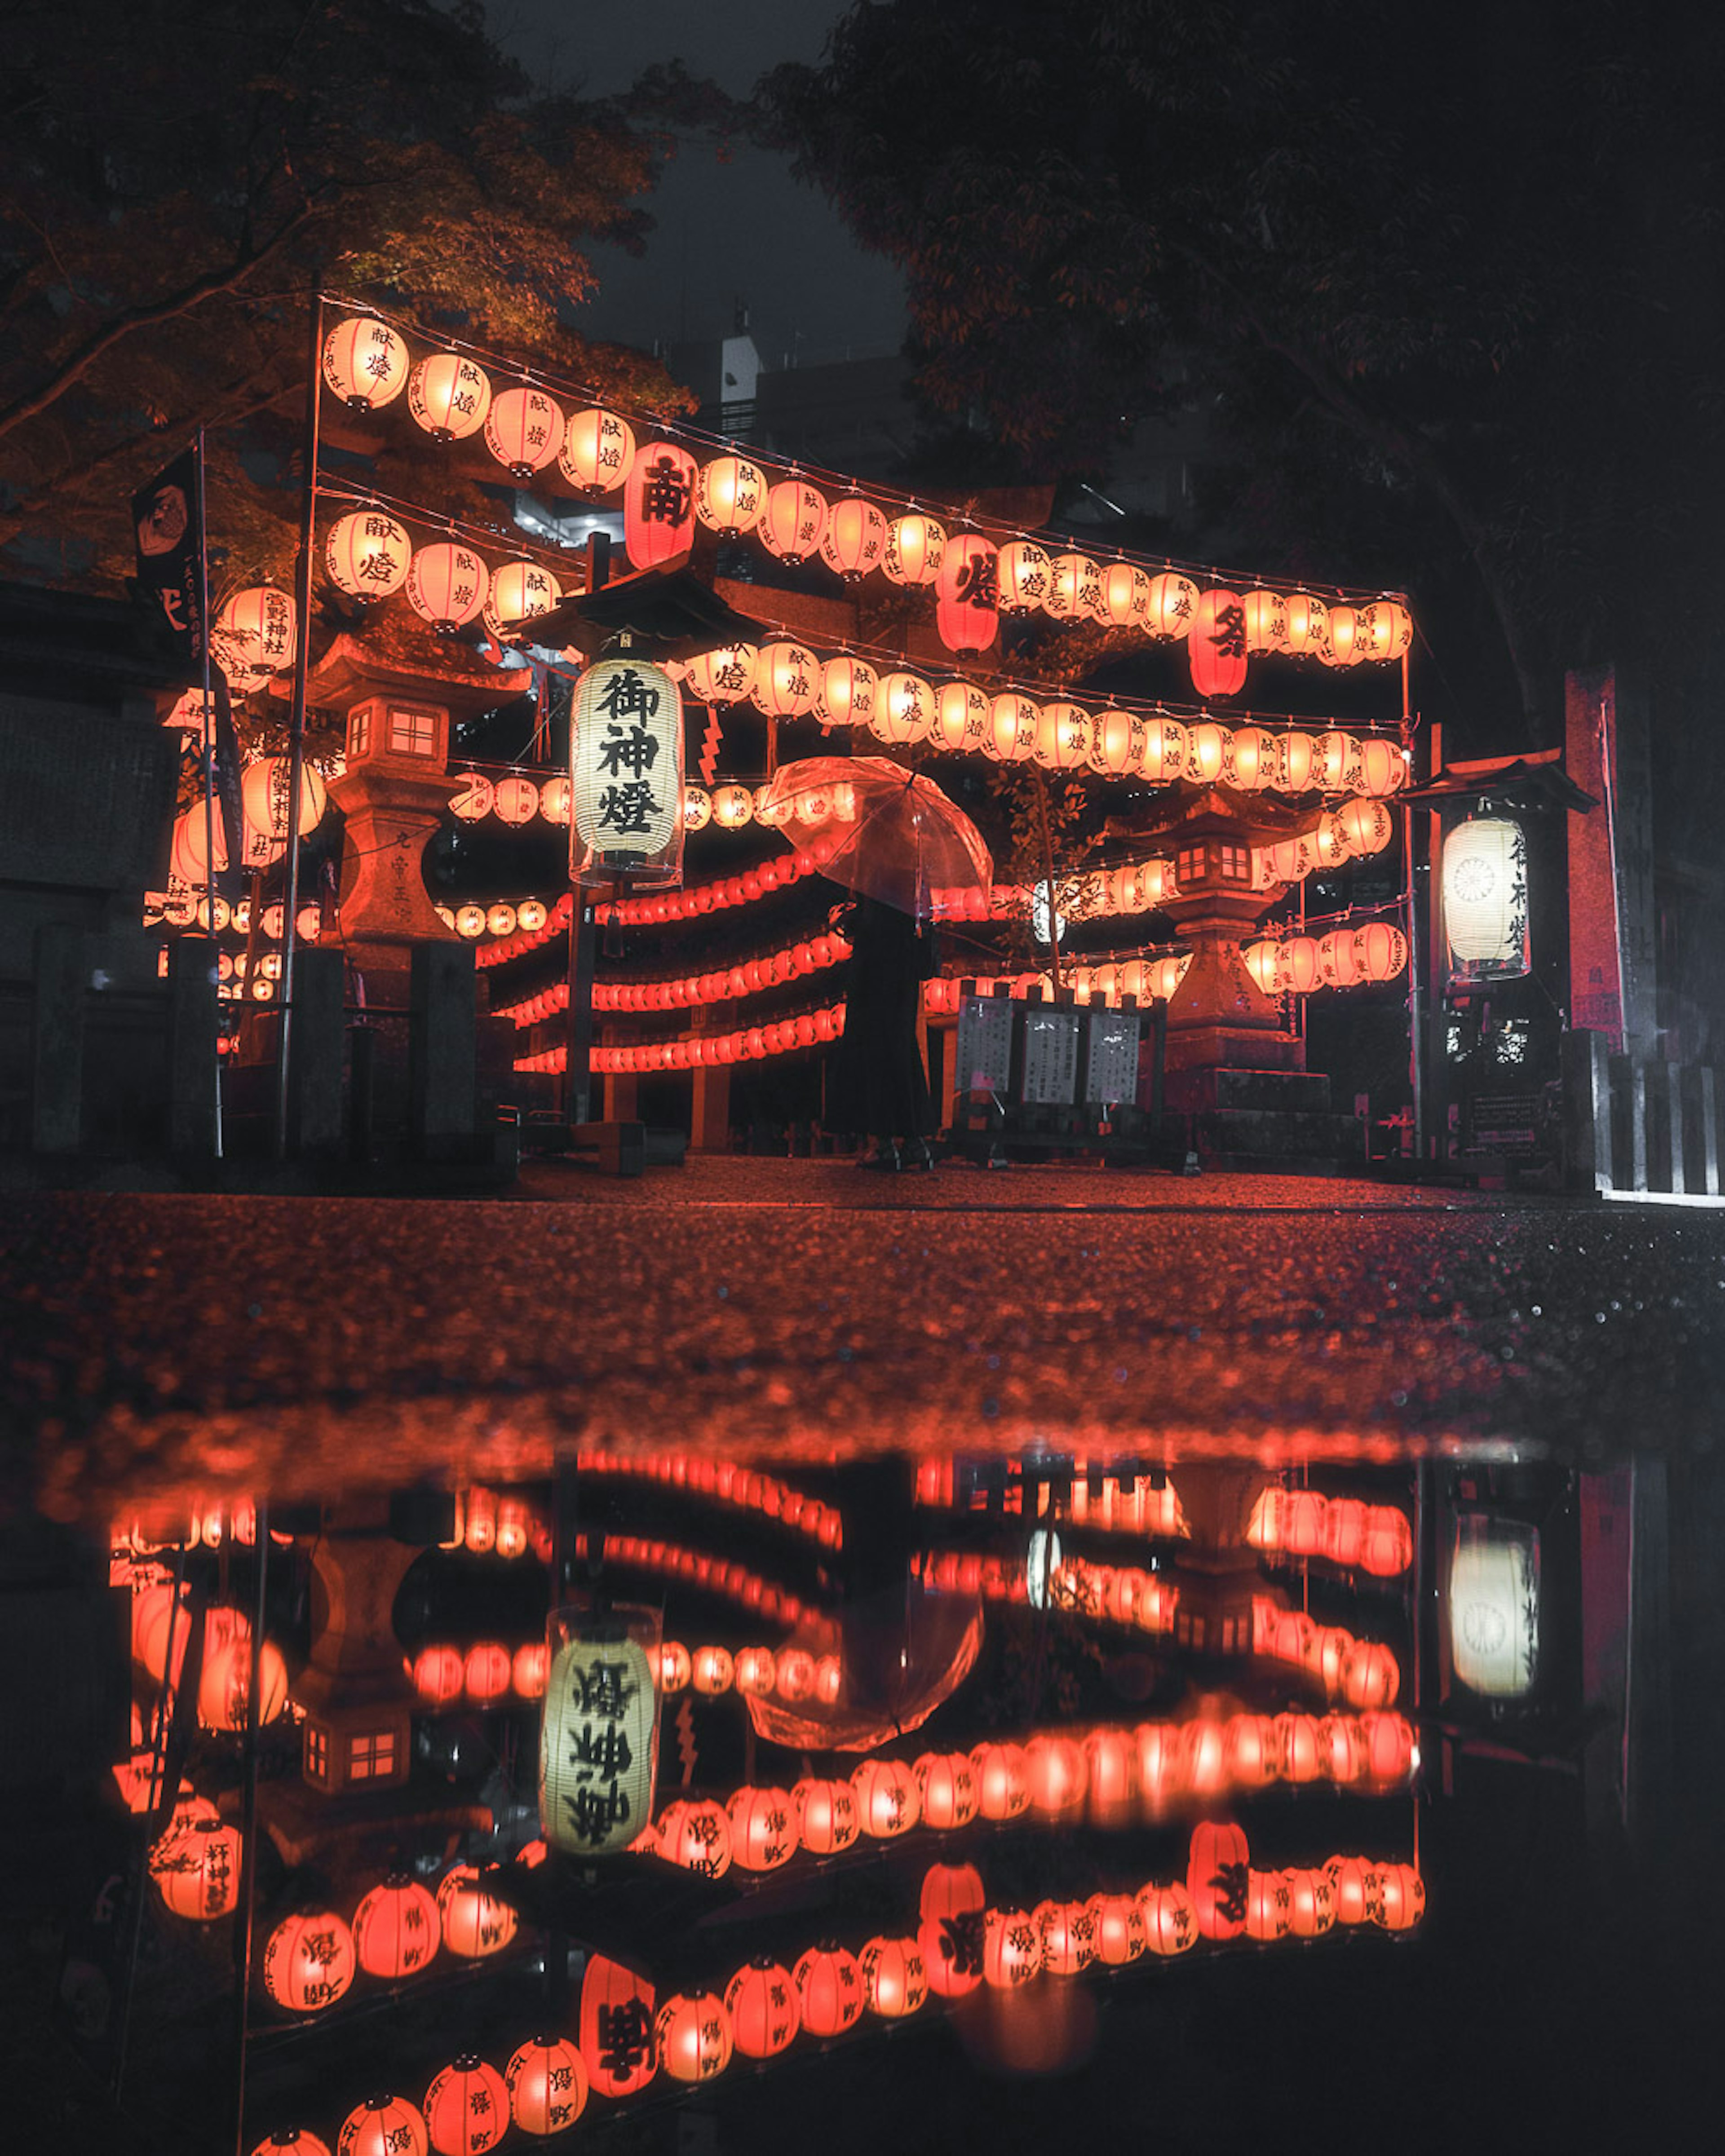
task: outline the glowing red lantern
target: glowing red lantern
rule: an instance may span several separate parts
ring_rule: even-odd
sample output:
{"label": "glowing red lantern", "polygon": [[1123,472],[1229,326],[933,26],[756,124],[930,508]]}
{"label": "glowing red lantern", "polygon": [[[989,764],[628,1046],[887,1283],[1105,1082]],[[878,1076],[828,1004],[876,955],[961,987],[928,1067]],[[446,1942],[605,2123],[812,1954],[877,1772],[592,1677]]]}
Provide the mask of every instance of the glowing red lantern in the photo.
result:
{"label": "glowing red lantern", "polygon": [[912,1771],[917,1786],[922,1823],[942,1831],[966,1826],[977,1816],[978,1804],[977,1778],[971,1758],[962,1752],[945,1754],[923,1753],[913,1763]]}
{"label": "glowing red lantern", "polygon": [[1039,1735],[1025,1747],[1025,1772],[1033,1807],[1055,1815],[1081,1804],[1087,1785],[1087,1766],[1084,1752],[1074,1740],[1057,1736]]}
{"label": "glowing red lantern", "polygon": [[938,576],[947,542],[944,526],[919,511],[911,511],[890,522],[880,565],[889,582],[905,587],[921,587],[934,582]]}
{"label": "glowing red lantern", "polygon": [[857,1958],[867,2008],[885,2020],[901,2019],[919,2011],[929,1994],[927,1974],[919,1947],[914,1938],[875,1937],[867,1941]]}
{"label": "glowing red lantern", "polygon": [[757,529],[762,543],[775,557],[790,563],[803,562],[819,550],[825,528],[829,508],[824,495],[801,480],[787,479],[770,487]]}
{"label": "glowing red lantern", "polygon": [[[252,1645],[249,1626],[244,1635],[234,1636],[214,1646],[206,1640],[205,1661],[200,1675],[198,1705],[199,1722],[209,1729],[239,1731],[246,1727],[251,1684]],[[259,1651],[260,1676],[259,1721],[267,1725],[282,1712],[287,1700],[286,1667],[280,1650],[266,1639]]]}
{"label": "glowing red lantern", "polygon": [[815,1659],[806,1649],[788,1647],[780,1650],[775,1660],[775,1688],[779,1697],[791,1702],[810,1697],[815,1686]]}
{"label": "glowing red lantern", "polygon": [[579,2050],[565,2038],[543,2035],[530,2038],[512,2054],[503,2075],[511,2118],[525,2133],[547,2138],[572,2127],[585,2107],[588,2091],[588,2075]]}
{"label": "glowing red lantern", "polygon": [[1274,1722],[1270,1717],[1244,1713],[1230,1717],[1226,1726],[1225,1737],[1228,1778],[1237,1786],[1250,1789],[1261,1788],[1276,1774],[1279,1753]]}
{"label": "glowing red lantern", "polygon": [[976,1774],[978,1810],[983,1818],[998,1822],[1019,1815],[1029,1809],[1030,1795],[1023,1749],[1014,1743],[983,1743],[973,1748],[969,1758]]}
{"label": "glowing red lantern", "polygon": [[864,1834],[875,1839],[892,1839],[913,1829],[921,1814],[917,1785],[910,1768],[897,1760],[871,1758],[862,1763],[850,1777],[856,1796],[860,1826]]}
{"label": "glowing red lantern", "polygon": [[263,1981],[266,1994],[279,2005],[295,2012],[314,2012],[338,2001],[351,1986],[357,1965],[353,1935],[341,1917],[328,1911],[299,1912],[275,1928],[266,1943],[263,1961]]}
{"label": "glowing red lantern", "polygon": [[694,495],[698,474],[695,458],[676,445],[660,442],[638,452],[624,488],[624,540],[629,559],[636,568],[649,568],[687,555],[692,548],[695,529]]}
{"label": "glowing red lantern", "polygon": [[477,554],[459,542],[447,542],[423,546],[413,552],[405,584],[406,595],[413,608],[442,635],[449,635],[480,614],[489,594],[489,570]]}
{"label": "glowing red lantern", "polygon": [[1040,1938],[1042,1968],[1050,1974],[1065,1976],[1076,1974],[1096,1957],[1096,1919],[1090,1906],[1083,1902],[1045,1901],[1037,1906],[1031,1916]]}
{"label": "glowing red lantern", "polygon": [[1186,1887],[1176,1882],[1165,1887],[1147,1886],[1137,1897],[1145,1926],[1147,1948],[1164,1958],[1185,1952],[1194,1947],[1199,1934],[1193,1902]]}
{"label": "glowing red lantern", "polygon": [[870,732],[891,746],[905,746],[928,738],[932,732],[936,704],[934,692],[929,682],[914,673],[901,670],[886,674],[879,681],[873,710],[868,722]]}
{"label": "glowing red lantern", "polygon": [[1276,1735],[1279,1750],[1279,1767],[1281,1778],[1293,1784],[1303,1784],[1319,1779],[1322,1771],[1322,1753],[1317,1720],[1308,1713],[1288,1712],[1275,1717]]}
{"label": "glowing red lantern", "polygon": [[1369,1712],[1360,1715],[1359,1727],[1366,1753],[1366,1770],[1369,1779],[1382,1784],[1404,1782],[1412,1774],[1414,1765],[1414,1737],[1411,1725],[1403,1716],[1392,1712]]}
{"label": "glowing red lantern", "polygon": [[1095,1921],[1096,1959],[1107,1966],[1121,1966],[1142,1957],[1147,1949],[1147,1933],[1143,1912],[1136,1897],[1127,1894],[1099,1893],[1091,1897],[1086,1906]]}
{"label": "glowing red lantern", "polygon": [[730,2063],[734,2045],[730,2020],[721,1997],[700,1990],[685,1994],[674,1994],[662,2004],[655,2020],[655,2036],[661,2067],[672,2078],[685,2083],[702,2082],[718,2077]]}
{"label": "glowing red lantern", "polygon": [[1033,1980],[1042,1966],[1042,1941],[1040,1929],[1031,1915],[1019,1907],[988,1911],[985,1923],[982,1973],[986,1983],[995,1989],[1015,1989]]}
{"label": "glowing red lantern", "polygon": [[1122,560],[1111,563],[1101,573],[1101,604],[1102,615],[1110,624],[1117,627],[1141,626],[1147,622],[1150,605],[1150,580],[1146,572]]}
{"label": "glowing red lantern", "polygon": [[560,470],[579,491],[593,496],[614,491],[624,484],[634,464],[637,444],[631,427],[618,415],[600,408],[590,408],[569,415],[558,457]]}
{"label": "glowing red lantern", "polygon": [[662,1694],[673,1694],[686,1688],[690,1683],[692,1672],[692,1659],[687,1648],[681,1642],[668,1640],[662,1641],[660,1648],[660,1687]]}
{"label": "glowing red lantern", "polygon": [[1185,777],[1189,759],[1187,729],[1180,722],[1154,716],[1145,722],[1137,774],[1151,783],[1166,783]]}
{"label": "glowing red lantern", "polygon": [[1105,622],[1102,571],[1096,560],[1079,552],[1063,552],[1051,557],[1050,588],[1043,603],[1045,611],[1054,619],[1065,622],[1083,621]]}
{"label": "glowing red lantern", "polygon": [[733,1856],[729,1818],[725,1810],[713,1801],[680,1799],[667,1807],[658,1825],[661,1854],[670,1863],[716,1879],[730,1868]]}
{"label": "glowing red lantern", "polygon": [[1356,932],[1356,946],[1361,971],[1367,981],[1381,982],[1399,977],[1407,965],[1408,947],[1404,936],[1393,924],[1382,921],[1367,923]]}
{"label": "glowing red lantern", "polygon": [[850,1781],[805,1778],[794,1784],[791,1794],[798,1835],[803,1847],[818,1855],[834,1855],[854,1845],[861,1833],[856,1793]]}
{"label": "glowing red lantern", "polygon": [[1121,1728],[1100,1728],[1089,1732],[1084,1742],[1089,1815],[1094,1823],[1104,1825],[1118,1825],[1125,1820],[1137,1797],[1137,1751],[1132,1735]]}
{"label": "glowing red lantern", "polygon": [[768,483],[762,468],[747,459],[731,454],[711,459],[701,469],[696,489],[696,511],[701,523],[723,537],[735,537],[755,527],[765,506]]}
{"label": "glowing red lantern", "polygon": [[417,1974],[435,1958],[442,1937],[437,1902],[425,1888],[405,1876],[395,1873],[366,1894],[356,1910],[352,1927],[353,1944],[359,1967],[367,1974],[392,1983]]}
{"label": "glowing red lantern", "polygon": [[778,1868],[795,1853],[798,1841],[790,1793],[781,1788],[743,1787],[734,1794],[726,1805],[733,1861],[744,1870],[758,1872]]}
{"label": "glowing red lantern", "polygon": [[1291,653],[1322,656],[1327,644],[1328,609],[1325,603],[1310,593],[1299,592],[1291,595],[1287,602],[1286,649]]}
{"label": "glowing red lantern", "polygon": [[1151,578],[1146,624],[1152,636],[1164,639],[1186,638],[1191,629],[1199,600],[1198,588],[1190,579],[1178,572],[1169,572]]}
{"label": "glowing red lantern", "polygon": [[464,1686],[469,1697],[483,1703],[500,1697],[510,1689],[512,1658],[508,1649],[498,1642],[482,1642],[470,1650],[464,1664]]}
{"label": "glowing red lantern", "polygon": [[1245,1928],[1247,1936],[1261,1943],[1271,1943],[1286,1934],[1291,1923],[1291,1896],[1285,1875],[1279,1871],[1262,1871],[1253,1868],[1249,1874]]}
{"label": "glowing red lantern", "polygon": [[1150,1816],[1158,1816],[1180,1789],[1183,1755],[1179,1731],[1172,1724],[1147,1722],[1136,1726],[1132,1733],[1135,1751],[1137,1785],[1142,1803]]}
{"label": "glowing red lantern", "polygon": [[737,1970],[726,1985],[723,1998],[737,2051],[747,2057],[764,2060],[787,2050],[800,2025],[795,1988],[790,1972],[770,1957],[762,1957]]}
{"label": "glowing red lantern", "polygon": [[1286,595],[1261,588],[1247,593],[1242,601],[1245,624],[1245,650],[1250,654],[1262,654],[1280,651],[1286,647],[1288,628],[1288,608]]}
{"label": "glowing red lantern", "polygon": [[1344,1787],[1363,1777],[1367,1763],[1364,1743],[1355,1720],[1346,1715],[1328,1715],[1321,1719],[1317,1728],[1322,1774],[1330,1781]]}
{"label": "glowing red lantern", "polygon": [[1250,1869],[1248,1844],[1244,1830],[1236,1825],[1205,1821],[1194,1827],[1191,1840],[1186,1884],[1199,1933],[1214,1940],[1240,1937],[1245,1932]]}
{"label": "glowing red lantern", "polygon": [[440,2156],[481,2156],[501,2141],[510,2123],[511,2105],[504,2076],[475,2055],[465,2054],[453,2061],[436,2075],[425,2092],[424,2110],[430,2146]]}
{"label": "glowing red lantern", "polygon": [[1052,585],[1053,567],[1047,552],[1031,541],[1016,540],[1000,548],[996,567],[999,606],[1004,612],[1025,613],[1046,604]]}
{"label": "glowing red lantern", "polygon": [[973,683],[957,680],[942,685],[936,695],[932,738],[952,752],[961,752],[983,748],[987,739],[991,706],[991,699]]}
{"label": "glowing red lantern", "polygon": [[406,2099],[390,2094],[379,2094],[368,2098],[347,2115],[338,2138],[336,2156],[427,2156],[429,2145],[427,2124],[419,2109]]}
{"label": "glowing red lantern", "polygon": [[359,412],[377,409],[393,401],[406,386],[412,368],[407,346],[398,332],[374,317],[354,316],[337,323],[327,334],[322,348],[322,374],[326,386],[352,409]]}
{"label": "glowing red lantern", "polygon": [[608,2097],[625,2097],[645,2086],[656,2071],[654,2020],[655,1994],[651,1982],[601,1953],[589,1956],[583,1981],[578,2029],[578,2046],[593,2088]]}
{"label": "glowing red lantern", "polygon": [[453,1868],[439,1884],[437,1897],[444,1945],[453,1953],[467,1958],[484,1958],[501,1951],[514,1938],[519,1922],[516,1912],[508,1904],[492,1897],[481,1885],[476,1868],[462,1864]]}
{"label": "glowing red lantern", "polygon": [[917,1943],[931,1989],[939,1996],[955,1999],[973,1990],[982,1980],[985,1895],[980,1875],[973,1867],[936,1865],[925,1876],[920,1895]]}
{"label": "glowing red lantern", "polygon": [[1394,1651],[1383,1643],[1359,1642],[1345,1657],[1343,1666],[1341,1691],[1352,1705],[1363,1710],[1382,1710],[1394,1706],[1399,1690],[1399,1670]]}
{"label": "glowing red lantern", "polygon": [[1189,728],[1186,737],[1187,764],[1184,776],[1201,784],[1214,784],[1219,780],[1224,766],[1229,737],[1226,728],[1207,720]]}
{"label": "glowing red lantern", "polygon": [[1421,1875],[1414,1866],[1394,1862],[1378,1869],[1378,1897],[1372,1919],[1386,1931],[1399,1932],[1413,1928],[1423,1918],[1425,1905],[1425,1890]]}
{"label": "glowing red lantern", "polygon": [[821,663],[804,647],[789,639],[777,639],[763,644],[758,649],[752,700],[768,717],[791,718],[813,711],[824,679]]}
{"label": "glowing red lantern", "polygon": [[944,647],[952,651],[981,651],[992,645],[999,634],[999,588],[998,573],[998,548],[978,533],[968,532],[949,538],[937,579],[937,629]]}
{"label": "glowing red lantern", "polygon": [[447,442],[471,436],[483,426],[490,406],[492,390],[489,377],[475,362],[457,352],[442,352],[428,357],[413,367],[408,385],[408,408],[416,423],[437,440]]}
{"label": "glowing red lantern", "polygon": [[1284,988],[1297,994],[1307,994],[1321,985],[1322,977],[1320,952],[1317,939],[1308,936],[1298,936],[1284,940],[1280,949],[1281,980]]}
{"label": "glowing red lantern", "polygon": [[706,1645],[699,1649],[693,1658],[692,1681],[696,1691],[706,1696],[716,1696],[731,1689],[735,1674],[735,1665],[731,1653],[721,1645]]}
{"label": "glowing red lantern", "polygon": [[882,565],[888,539],[886,520],[879,509],[862,496],[852,494],[831,503],[819,550],[828,566],[848,581],[855,581]]}
{"label": "glowing red lantern", "polygon": [[154,1845],[149,1856],[149,1870],[167,1907],[177,1916],[205,1922],[231,1913],[237,1903],[242,1838],[237,1830],[203,1817],[191,1821],[182,1831],[172,1831]]}
{"label": "glowing red lantern", "polygon": [[566,418],[559,405],[542,390],[529,386],[518,386],[499,393],[492,401],[485,418],[485,438],[490,454],[523,485],[557,457],[562,444]]}
{"label": "glowing red lantern", "polygon": [[1410,1566],[1413,1554],[1412,1532],[1405,1517],[1395,1507],[1369,1507],[1362,1539],[1360,1561],[1364,1570],[1377,1577],[1393,1577]]}
{"label": "glowing red lantern", "polygon": [[1201,1712],[1187,1724],[1183,1733],[1181,1779],[1183,1788],[1201,1799],[1221,1794],[1229,1786],[1226,1726],[1214,1713]]}
{"label": "glowing red lantern", "polygon": [[1306,1940],[1323,1935],[1335,1922],[1334,1896],[1330,1881],[1325,1871],[1296,1867],[1281,1874],[1288,1892],[1287,1930],[1292,1936]]}
{"label": "glowing red lantern", "polygon": [[308,2129],[295,2128],[276,2130],[254,2150],[253,2156],[331,2156],[328,2144]]}
{"label": "glowing red lantern", "polygon": [[1365,1860],[1355,1857],[1332,1857],[1323,1869],[1331,1889],[1336,1922],[1349,1926],[1374,1920],[1380,1896],[1379,1876],[1376,1869]]}
{"label": "glowing red lantern", "polygon": [[857,1958],[840,1946],[823,1943],[805,1952],[793,1966],[793,1975],[803,2027],[815,2037],[831,2038],[846,2032],[860,2020],[865,2005],[865,1983]]}

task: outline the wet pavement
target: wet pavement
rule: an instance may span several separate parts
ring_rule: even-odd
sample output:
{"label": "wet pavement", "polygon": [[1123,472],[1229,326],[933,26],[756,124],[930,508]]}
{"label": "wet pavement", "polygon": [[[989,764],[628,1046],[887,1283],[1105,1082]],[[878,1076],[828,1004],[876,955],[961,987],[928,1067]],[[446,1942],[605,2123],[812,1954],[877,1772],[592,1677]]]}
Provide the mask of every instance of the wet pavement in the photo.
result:
{"label": "wet pavement", "polygon": [[11,1458],[52,1513],[73,1514],[94,1481],[116,1490],[141,1465],[159,1487],[226,1476],[294,1495],[331,1486],[361,1461],[380,1475],[407,1469],[425,1445],[476,1475],[542,1473],[568,1445],[660,1441],[806,1460],[898,1447],[1131,1445],[1289,1457],[1390,1458],[1423,1447],[1484,1445],[1599,1460],[1628,1445],[1710,1448],[1725,1373],[1725,1215],[1325,1180],[1118,1173],[1059,1166],[878,1178],[845,1163],[720,1158],[621,1183],[564,1166],[532,1167],[517,1194],[498,1202],[44,1194],[14,1199],[0,1235],[0,1289]]}

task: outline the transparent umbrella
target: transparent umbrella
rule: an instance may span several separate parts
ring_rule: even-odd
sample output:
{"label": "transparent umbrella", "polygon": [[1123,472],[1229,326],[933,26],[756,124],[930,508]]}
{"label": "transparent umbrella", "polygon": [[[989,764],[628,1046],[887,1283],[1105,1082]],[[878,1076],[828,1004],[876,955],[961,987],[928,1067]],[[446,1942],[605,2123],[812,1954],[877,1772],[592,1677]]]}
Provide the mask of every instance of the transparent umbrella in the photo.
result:
{"label": "transparent umbrella", "polygon": [[768,795],[768,813],[778,812],[786,833],[802,844],[821,835],[838,842],[820,864],[823,873],[853,891],[921,919],[932,911],[932,894],[990,888],[993,857],[973,823],[930,778],[883,757],[804,758],[783,766],[775,776]]}

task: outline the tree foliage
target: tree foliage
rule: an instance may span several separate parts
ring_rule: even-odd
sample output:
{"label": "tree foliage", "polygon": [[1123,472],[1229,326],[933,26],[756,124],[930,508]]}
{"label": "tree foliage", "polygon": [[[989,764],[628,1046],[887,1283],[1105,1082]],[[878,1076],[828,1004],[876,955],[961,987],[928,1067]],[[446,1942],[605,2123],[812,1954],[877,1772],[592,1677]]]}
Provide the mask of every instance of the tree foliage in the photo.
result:
{"label": "tree foliage", "polygon": [[1203,399],[1215,441],[1233,463],[1227,532],[1281,565],[1354,581],[1472,581],[1479,633],[1501,640],[1506,681],[1534,737],[1552,732],[1560,669],[1609,658],[1668,661],[1677,624],[1688,624],[1686,663],[1707,642],[1713,613],[1703,568],[1725,452],[1717,357],[1725,321],[1719,243],[1725,198],[1715,105],[1725,21],[1694,10],[1649,33],[1645,14],[1616,0],[1480,0],[1389,15],[1358,0],[1106,0],[1060,19],[1031,0],[880,0],[842,18],[821,69],[781,68],[762,89],[766,128],[835,199],[861,239],[904,265],[927,393],[946,410],[980,409],[1042,474],[1101,470],[1132,422]]}
{"label": "tree foliage", "polygon": [[[23,0],[9,13],[0,160],[0,545],[34,572],[112,586],[131,566],[127,498],[201,424],[210,430],[214,526],[245,574],[286,569],[295,506],[290,485],[307,364],[310,296],[320,287],[370,300],[646,403],[675,403],[679,393],[639,355],[587,344],[570,321],[594,281],[586,244],[638,239],[661,140],[641,108],[536,95],[490,41],[473,0]],[[700,98],[674,69],[649,86],[647,106],[685,126]]]}

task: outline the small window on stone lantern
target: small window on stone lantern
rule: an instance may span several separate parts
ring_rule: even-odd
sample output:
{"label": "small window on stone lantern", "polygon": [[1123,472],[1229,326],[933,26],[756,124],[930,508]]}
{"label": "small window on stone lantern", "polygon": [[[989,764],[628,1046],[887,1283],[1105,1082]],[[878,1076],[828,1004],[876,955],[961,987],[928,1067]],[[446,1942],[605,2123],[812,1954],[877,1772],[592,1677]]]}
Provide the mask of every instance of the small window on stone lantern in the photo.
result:
{"label": "small window on stone lantern", "polygon": [[354,1736],[350,1742],[348,1778],[350,1782],[391,1777],[395,1767],[395,1733],[391,1728]]}
{"label": "small window on stone lantern", "polygon": [[307,1779],[325,1783],[328,1779],[328,1751],[327,1733],[321,1727],[308,1722],[305,1728],[304,1770]]}
{"label": "small window on stone lantern", "polygon": [[347,752],[350,757],[362,757],[369,749],[371,740],[372,704],[367,703],[356,707],[351,714]]}
{"label": "small window on stone lantern", "polygon": [[1225,878],[1249,880],[1250,875],[1250,850],[1233,844],[1224,844],[1220,847],[1221,874]]}
{"label": "small window on stone lantern", "polygon": [[391,706],[388,713],[388,748],[392,753],[429,757],[436,754],[436,719],[432,712]]}

